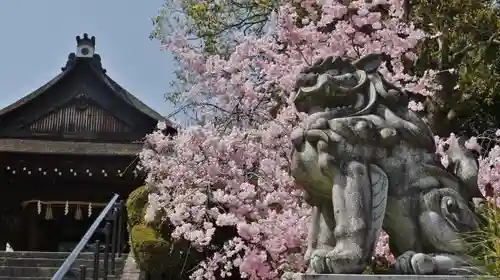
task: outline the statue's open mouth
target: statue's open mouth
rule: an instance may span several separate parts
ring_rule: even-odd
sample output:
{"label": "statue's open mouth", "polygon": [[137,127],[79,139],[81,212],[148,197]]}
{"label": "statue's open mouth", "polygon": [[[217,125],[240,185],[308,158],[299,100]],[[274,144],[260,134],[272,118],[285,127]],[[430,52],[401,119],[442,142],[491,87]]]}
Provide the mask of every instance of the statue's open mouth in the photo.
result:
{"label": "statue's open mouth", "polygon": [[[376,99],[376,92],[370,83],[368,78],[366,72],[359,70],[353,73],[349,73],[335,76],[328,72],[317,76],[317,82],[312,86],[300,87],[294,101],[296,107],[298,111],[313,114],[321,112],[328,114],[328,118],[339,117],[344,117],[356,114],[363,114],[372,107]],[[369,86],[369,91],[365,88]]]}

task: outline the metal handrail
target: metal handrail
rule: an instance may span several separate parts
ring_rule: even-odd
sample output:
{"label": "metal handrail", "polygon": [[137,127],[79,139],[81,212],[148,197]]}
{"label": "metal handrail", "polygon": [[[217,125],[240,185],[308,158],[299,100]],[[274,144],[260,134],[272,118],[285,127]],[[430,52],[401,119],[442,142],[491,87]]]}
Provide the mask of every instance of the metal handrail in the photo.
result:
{"label": "metal handrail", "polygon": [[90,239],[106,216],[114,206],[119,196],[116,193],[90,227],[80,241],[67,258],[63,263],[58,270],[50,280],[62,280],[71,268],[78,256],[89,241]]}

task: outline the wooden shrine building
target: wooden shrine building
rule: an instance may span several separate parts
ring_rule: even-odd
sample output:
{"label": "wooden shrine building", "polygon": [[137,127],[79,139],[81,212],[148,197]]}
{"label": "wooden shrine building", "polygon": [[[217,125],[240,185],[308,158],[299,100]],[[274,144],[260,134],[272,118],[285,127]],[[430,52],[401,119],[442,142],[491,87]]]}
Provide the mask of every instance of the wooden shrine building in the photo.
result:
{"label": "wooden shrine building", "polygon": [[61,73],[38,89],[0,111],[0,247],[8,241],[15,251],[56,251],[73,249],[64,247],[78,242],[103,207],[116,192],[125,200],[128,194],[143,183],[144,176],[137,171],[136,167],[144,136],[153,131],[159,121],[167,121],[167,129],[163,132],[171,134],[177,132],[164,117],[147,106],[110,78],[101,64],[101,58],[95,51],[95,37],[76,36],[76,53],[71,53]]}

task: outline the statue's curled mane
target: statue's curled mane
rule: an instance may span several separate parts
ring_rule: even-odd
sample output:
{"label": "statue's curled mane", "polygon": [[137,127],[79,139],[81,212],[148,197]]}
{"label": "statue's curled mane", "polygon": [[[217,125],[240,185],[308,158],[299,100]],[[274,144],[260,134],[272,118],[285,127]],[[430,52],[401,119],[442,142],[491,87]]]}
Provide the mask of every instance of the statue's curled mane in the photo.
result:
{"label": "statue's curled mane", "polygon": [[425,123],[412,111],[407,108],[408,102],[407,94],[390,83],[377,71],[383,60],[383,55],[377,54],[372,54],[355,61],[336,57],[329,57],[320,60],[300,73],[296,83],[297,92],[293,101],[298,111],[310,114],[305,122],[305,129],[311,129],[314,123],[319,119],[332,120],[330,119],[376,114],[387,117],[390,125],[398,131],[405,140],[427,149],[434,151],[435,147],[433,134]]}

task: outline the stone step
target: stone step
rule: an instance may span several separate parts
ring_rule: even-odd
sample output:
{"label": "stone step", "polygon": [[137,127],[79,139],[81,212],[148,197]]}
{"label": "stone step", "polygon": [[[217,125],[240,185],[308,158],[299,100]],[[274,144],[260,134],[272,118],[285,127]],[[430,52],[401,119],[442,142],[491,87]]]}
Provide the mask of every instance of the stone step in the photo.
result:
{"label": "stone step", "polygon": [[[26,258],[49,259],[66,259],[70,254],[70,252],[49,252],[27,251],[18,251],[12,252],[0,251],[0,259],[5,258],[13,259],[14,258],[21,258],[28,259]],[[78,257],[78,259],[94,260],[94,252],[81,252]],[[100,253],[100,259],[103,259],[105,253]],[[124,257],[124,254],[121,255]]]}
{"label": "stone step", "polygon": [[[70,254],[70,252],[40,252],[22,251],[10,252],[0,251],[0,280],[47,280],[51,278]],[[64,280],[79,280],[79,266],[84,264],[87,268],[87,279],[92,280],[94,252],[82,252],[78,257],[71,269],[64,278]],[[122,272],[127,254],[123,254],[120,258],[115,259],[115,275],[109,275],[108,280],[116,280]],[[104,254],[101,252],[99,265],[100,275],[100,279],[102,279],[103,273],[103,262]],[[109,267],[112,265],[108,263]]]}
{"label": "stone step", "polygon": [[[9,277],[13,278],[14,277],[52,277],[57,271],[60,267],[26,267],[4,266],[0,266],[0,275]],[[79,268],[70,269],[66,275],[68,277],[73,277],[78,278],[79,272]],[[92,267],[88,267],[86,272],[88,276],[93,275],[93,271]],[[115,274],[121,274],[121,268],[115,269]],[[100,276],[104,275],[103,274],[102,267],[100,267]]]}
{"label": "stone step", "polygon": [[[7,257],[5,258],[0,258],[0,266],[35,267],[60,267],[65,260],[66,259],[41,258],[11,258]],[[73,267],[79,267],[80,265],[84,265],[88,268],[93,266],[93,256],[92,259],[82,259],[78,258],[74,263]],[[115,264],[117,268],[124,265],[125,260],[122,256],[122,258],[115,258]],[[103,258],[100,258],[100,268],[104,264]]]}

